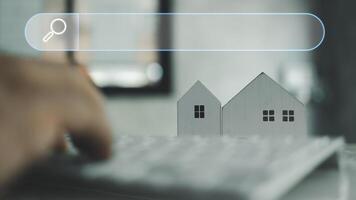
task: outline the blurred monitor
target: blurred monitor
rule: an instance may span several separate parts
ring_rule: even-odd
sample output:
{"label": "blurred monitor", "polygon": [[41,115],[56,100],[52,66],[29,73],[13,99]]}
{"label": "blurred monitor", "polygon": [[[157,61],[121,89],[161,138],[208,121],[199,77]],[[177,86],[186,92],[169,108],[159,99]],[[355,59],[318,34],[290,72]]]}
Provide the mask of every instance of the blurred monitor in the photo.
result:
{"label": "blurred monitor", "polygon": [[[171,54],[168,52],[161,52],[154,51],[150,52],[68,52],[69,59],[83,63],[88,65],[90,75],[97,86],[103,90],[105,94],[111,95],[124,94],[169,94],[171,90]],[[127,37],[115,38],[99,38],[100,33],[94,31],[91,27],[95,23],[94,19],[89,19],[81,23],[81,40],[85,40],[85,44],[93,45],[104,40],[115,40],[115,42],[130,43],[131,46],[135,45],[153,49],[162,46],[171,47],[171,25],[170,18],[157,16],[153,19],[138,18],[129,22],[126,22],[125,33],[130,33]],[[73,12],[100,13],[124,13],[128,12],[141,13],[152,13],[171,12],[172,4],[172,0],[132,0],[128,1],[118,0],[105,0],[101,1],[89,0],[66,0],[66,12]],[[119,26],[113,26],[113,31],[119,34],[123,27]]]}

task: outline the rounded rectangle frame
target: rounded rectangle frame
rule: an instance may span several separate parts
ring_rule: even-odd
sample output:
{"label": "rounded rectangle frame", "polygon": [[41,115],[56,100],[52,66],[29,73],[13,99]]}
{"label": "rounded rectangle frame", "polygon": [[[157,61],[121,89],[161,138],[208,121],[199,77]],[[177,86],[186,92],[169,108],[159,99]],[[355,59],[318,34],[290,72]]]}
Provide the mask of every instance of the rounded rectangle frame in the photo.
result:
{"label": "rounded rectangle frame", "polygon": [[[229,52],[240,51],[311,51],[316,49],[323,43],[325,36],[325,27],[321,19],[315,15],[310,13],[40,13],[31,17],[28,21],[25,28],[25,36],[28,43],[31,47],[39,51],[110,51],[133,52],[155,51],[184,52],[223,51]],[[167,47],[156,47],[142,48],[125,44],[122,39],[126,39],[117,36],[124,32],[123,36],[127,35],[126,30],[120,28],[124,26],[136,26],[128,22],[138,20],[152,20],[157,17],[161,18],[168,17],[173,17],[175,21],[179,23],[186,36],[196,38],[193,42],[183,44],[178,44],[175,48]],[[101,42],[91,46],[83,45],[80,38],[82,26],[81,27],[82,20],[91,22],[91,30],[100,35],[95,36],[103,39]],[[285,29],[285,24],[296,23],[299,24],[309,25],[313,31],[313,37],[309,37],[304,29],[299,29],[295,33]],[[211,30],[200,33],[189,32],[189,27],[197,24],[201,25]],[[67,28],[64,32],[54,27],[52,21],[58,21],[62,23],[63,19],[65,23],[61,25]],[[226,32],[230,35],[224,39],[224,37],[216,38],[214,31]],[[311,39],[306,43],[300,43],[294,37],[308,37]],[[52,32],[53,37],[48,41],[44,42],[43,37]],[[267,32],[268,38],[260,36]],[[153,33],[151,29],[149,34],[162,34],[158,32]],[[205,42],[199,41],[200,37],[204,38]],[[144,28],[139,31],[146,31]],[[198,38],[195,34],[200,34]],[[184,27],[186,23],[188,27]],[[230,30],[232,26],[234,30]]]}

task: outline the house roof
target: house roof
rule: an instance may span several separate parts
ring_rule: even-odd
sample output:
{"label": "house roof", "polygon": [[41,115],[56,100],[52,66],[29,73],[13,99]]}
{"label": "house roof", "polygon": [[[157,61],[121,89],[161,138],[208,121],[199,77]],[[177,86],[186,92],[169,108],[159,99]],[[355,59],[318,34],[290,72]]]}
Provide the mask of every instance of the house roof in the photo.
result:
{"label": "house roof", "polygon": [[271,83],[275,86],[281,89],[281,91],[285,93],[297,102],[304,106],[304,104],[298,99],[293,95],[291,94],[284,88],[278,83],[263,72],[262,72],[248,84],[238,93],[228,101],[225,105],[227,105],[232,101],[237,98],[248,89],[252,85],[258,81],[265,81]]}
{"label": "house roof", "polygon": [[194,85],[178,100],[178,102],[185,98],[187,95],[191,94],[195,94],[194,91],[199,90],[200,90],[207,93],[210,96],[215,100],[221,104],[218,98],[205,86],[202,82],[198,80],[199,81],[196,81]]}

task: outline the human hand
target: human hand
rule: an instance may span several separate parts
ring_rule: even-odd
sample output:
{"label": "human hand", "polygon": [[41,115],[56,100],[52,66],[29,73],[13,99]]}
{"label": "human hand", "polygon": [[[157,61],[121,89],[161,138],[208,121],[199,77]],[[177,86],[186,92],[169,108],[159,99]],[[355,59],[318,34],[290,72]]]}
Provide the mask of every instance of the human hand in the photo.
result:
{"label": "human hand", "polygon": [[49,63],[49,62],[27,59],[18,59],[0,56],[0,186],[5,183],[11,178],[31,163],[48,155],[54,150],[59,149],[64,149],[66,146],[65,133],[70,133],[73,139],[74,145],[83,153],[98,159],[104,159],[109,157],[111,152],[111,132],[104,113],[102,105],[102,98],[98,92],[82,74],[80,68],[71,68],[67,65]]}

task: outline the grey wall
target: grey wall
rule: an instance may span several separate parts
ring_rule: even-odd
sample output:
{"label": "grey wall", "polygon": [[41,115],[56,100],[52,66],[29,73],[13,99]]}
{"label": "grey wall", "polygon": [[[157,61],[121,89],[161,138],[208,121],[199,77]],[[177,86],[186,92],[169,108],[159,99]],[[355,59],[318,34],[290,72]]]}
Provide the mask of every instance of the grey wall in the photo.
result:
{"label": "grey wall", "polygon": [[43,0],[33,0],[29,1],[23,0],[0,0],[0,50],[10,53],[18,55],[28,55],[35,56],[40,54],[31,48],[30,48],[25,39],[24,32],[24,28],[27,21],[31,16],[39,12],[43,12]]}

